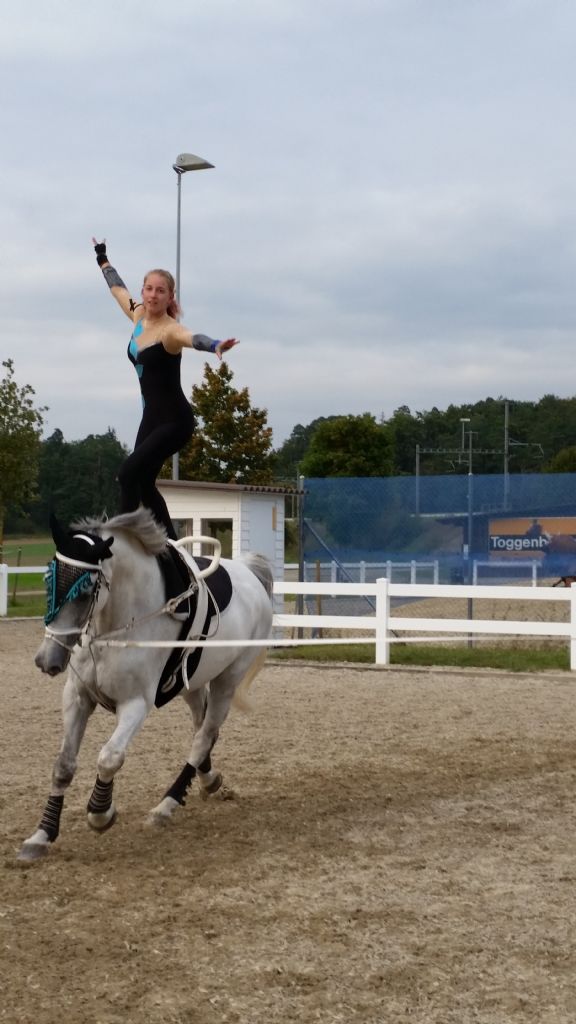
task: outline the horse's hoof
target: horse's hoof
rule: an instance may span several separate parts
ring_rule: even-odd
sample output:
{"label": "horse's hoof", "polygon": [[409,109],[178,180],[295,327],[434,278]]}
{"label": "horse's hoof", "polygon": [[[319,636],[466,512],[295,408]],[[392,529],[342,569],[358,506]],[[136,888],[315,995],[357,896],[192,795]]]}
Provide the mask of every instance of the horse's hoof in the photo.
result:
{"label": "horse's hoof", "polygon": [[170,822],[170,817],[164,814],[151,812],[148,816],[145,821],[146,826],[151,828],[162,829],[167,827]]}
{"label": "horse's hoof", "polygon": [[218,792],[216,798],[221,801],[230,801],[236,799],[236,791],[233,789],[224,785]]}
{"label": "horse's hoof", "polygon": [[43,858],[48,855],[49,847],[47,844],[39,843],[30,843],[24,842],[17,855],[17,861],[22,864],[27,864],[32,863]]}
{"label": "horse's hoof", "polygon": [[164,796],[160,803],[150,810],[146,819],[146,825],[158,828],[166,827],[170,822],[174,813],[180,805],[175,799],[169,796]]}
{"label": "horse's hoof", "polygon": [[100,814],[88,813],[87,818],[88,825],[92,830],[102,834],[111,828],[116,822],[118,815],[116,809],[114,808],[111,815],[109,812]]}
{"label": "horse's hoof", "polygon": [[211,782],[204,787],[201,783],[199,791],[201,799],[206,800],[212,795],[214,795],[222,787],[223,781],[222,773],[217,772]]}

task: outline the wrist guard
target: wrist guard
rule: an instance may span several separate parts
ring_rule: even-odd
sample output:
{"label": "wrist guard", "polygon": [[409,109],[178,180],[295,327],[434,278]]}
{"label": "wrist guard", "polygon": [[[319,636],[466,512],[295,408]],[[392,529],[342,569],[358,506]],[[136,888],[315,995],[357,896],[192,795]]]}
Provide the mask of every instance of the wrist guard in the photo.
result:
{"label": "wrist guard", "polygon": [[109,261],[106,252],[106,245],[105,241],[100,243],[96,243],[94,247],[96,254],[96,259],[99,266]]}
{"label": "wrist guard", "polygon": [[192,337],[192,347],[198,351],[214,352],[219,342],[203,334],[194,334]]}
{"label": "wrist guard", "polygon": [[102,268],[103,275],[110,289],[111,288],[116,286],[126,289],[126,287],[115,268],[109,265]]}

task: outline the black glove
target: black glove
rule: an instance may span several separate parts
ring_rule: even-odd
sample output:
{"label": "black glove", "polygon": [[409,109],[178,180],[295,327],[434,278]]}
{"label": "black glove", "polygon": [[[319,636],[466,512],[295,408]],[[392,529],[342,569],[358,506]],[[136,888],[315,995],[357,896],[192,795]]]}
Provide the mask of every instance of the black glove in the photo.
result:
{"label": "black glove", "polygon": [[110,262],[106,253],[106,242],[95,243],[94,247],[96,254],[96,258],[97,262],[100,267],[104,264]]}

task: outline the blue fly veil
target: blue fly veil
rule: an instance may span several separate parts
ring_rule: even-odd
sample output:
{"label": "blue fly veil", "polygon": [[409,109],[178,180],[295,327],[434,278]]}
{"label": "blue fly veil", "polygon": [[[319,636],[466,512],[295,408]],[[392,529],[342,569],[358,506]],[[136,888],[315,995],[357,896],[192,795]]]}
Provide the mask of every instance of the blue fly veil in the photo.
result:
{"label": "blue fly veil", "polygon": [[105,542],[100,536],[82,532],[65,532],[53,515],[50,520],[54,540],[57,548],[55,556],[49,564],[45,576],[47,599],[47,610],[44,620],[46,625],[53,621],[68,601],[72,601],[81,596],[96,596],[98,584],[101,578],[101,564],[103,559],[111,556],[112,537]]}
{"label": "blue fly veil", "polygon": [[47,609],[44,621],[47,626],[56,616],[67,602],[92,593],[96,584],[95,574],[98,570],[97,566],[71,559],[57,552],[49,564],[45,577],[47,600]]}

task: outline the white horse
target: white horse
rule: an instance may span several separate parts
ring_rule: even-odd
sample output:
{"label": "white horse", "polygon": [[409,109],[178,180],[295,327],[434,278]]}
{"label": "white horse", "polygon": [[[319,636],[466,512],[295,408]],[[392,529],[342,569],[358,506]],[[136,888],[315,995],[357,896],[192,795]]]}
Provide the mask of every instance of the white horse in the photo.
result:
{"label": "white horse", "polygon": [[[179,689],[192,714],[194,733],[190,752],[183,770],[150,815],[151,823],[167,823],[177,807],[184,804],[187,790],[195,776],[204,794],[214,793],[223,782],[220,774],[212,769],[210,754],[240,684],[249,685],[264,661],[266,646],[242,646],[242,640],[265,640],[270,636],[272,623],[272,573],[266,558],[250,554],[239,560],[221,559],[220,567],[207,581],[201,577],[216,565],[200,571],[197,560],[187,559],[195,573],[191,581],[189,614],[183,614],[178,599],[167,601],[159,554],[171,561],[165,533],[148,511],[142,509],[107,520],[86,520],[67,532],[53,519],[52,528],[57,551],[47,573],[48,605],[46,633],[35,659],[38,668],[52,676],[69,669],[63,692],[63,741],[53,769],[51,790],[39,827],[22,845],[18,858],[27,862],[44,856],[58,836],[64,795],[75,774],[79,749],[89,718],[98,704],[115,713],[116,727],[98,755],[96,781],[87,809],[89,826],[100,832],[112,826],[117,816],[112,794],[114,777],[123,764],[128,746],[155,705],[169,700],[170,688]],[[218,640],[238,641],[237,646],[185,649],[182,666],[166,665],[172,647],[107,646],[106,641],[175,641],[184,632],[196,639],[216,636]],[[227,593],[228,604],[219,594],[217,580]]]}

